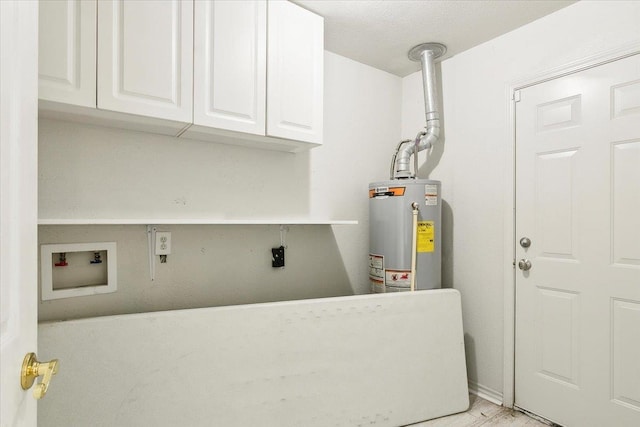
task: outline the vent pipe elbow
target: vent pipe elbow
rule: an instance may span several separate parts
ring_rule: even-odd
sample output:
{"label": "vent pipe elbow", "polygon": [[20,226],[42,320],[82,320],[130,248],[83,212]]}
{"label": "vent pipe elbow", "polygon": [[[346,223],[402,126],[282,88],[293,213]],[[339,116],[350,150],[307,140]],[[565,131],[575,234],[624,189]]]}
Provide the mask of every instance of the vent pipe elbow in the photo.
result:
{"label": "vent pipe elbow", "polygon": [[[424,96],[426,126],[425,131],[419,132],[415,139],[413,144],[407,144],[400,148],[397,154],[396,159],[395,176],[398,178],[407,178],[411,177],[410,166],[410,159],[412,155],[416,156],[418,152],[431,148],[438,140],[440,136],[440,116],[438,106],[438,97],[436,81],[435,60],[443,55],[446,51],[446,47],[438,43],[425,43],[414,47],[410,50],[408,55],[411,60],[420,61],[422,66],[422,73]],[[418,174],[416,169],[413,174]]]}

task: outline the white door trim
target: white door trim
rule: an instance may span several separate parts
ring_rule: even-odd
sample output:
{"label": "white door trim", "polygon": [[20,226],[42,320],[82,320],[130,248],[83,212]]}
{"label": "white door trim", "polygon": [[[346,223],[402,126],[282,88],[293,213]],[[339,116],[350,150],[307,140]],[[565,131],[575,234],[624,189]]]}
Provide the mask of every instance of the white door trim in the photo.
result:
{"label": "white door trim", "polygon": [[515,256],[515,163],[516,128],[515,123],[515,93],[524,88],[562,77],[634,55],[640,54],[640,40],[624,45],[527,77],[516,80],[506,86],[506,98],[509,114],[509,133],[511,142],[505,151],[505,168],[506,174],[505,197],[504,270],[504,330],[503,353],[503,405],[510,408],[514,406],[515,398]]}

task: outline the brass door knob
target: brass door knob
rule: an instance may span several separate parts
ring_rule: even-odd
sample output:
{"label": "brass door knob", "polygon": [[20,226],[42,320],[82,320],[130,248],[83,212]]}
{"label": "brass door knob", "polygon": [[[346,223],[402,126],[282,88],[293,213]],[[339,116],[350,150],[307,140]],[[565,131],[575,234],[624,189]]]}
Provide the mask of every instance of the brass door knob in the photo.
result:
{"label": "brass door knob", "polygon": [[24,390],[30,389],[38,376],[43,376],[42,382],[37,384],[33,392],[33,396],[37,399],[44,397],[48,389],[52,376],[56,374],[58,369],[58,360],[55,359],[48,362],[38,362],[35,353],[28,353],[24,358],[21,371],[21,385]]}

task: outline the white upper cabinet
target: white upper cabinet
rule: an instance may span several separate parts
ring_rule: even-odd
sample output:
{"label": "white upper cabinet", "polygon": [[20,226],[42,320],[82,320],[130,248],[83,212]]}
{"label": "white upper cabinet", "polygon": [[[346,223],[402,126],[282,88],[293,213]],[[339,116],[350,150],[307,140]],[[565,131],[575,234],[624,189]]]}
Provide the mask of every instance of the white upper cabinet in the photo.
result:
{"label": "white upper cabinet", "polygon": [[41,117],[82,122],[253,147],[289,151],[300,151],[322,143],[323,113],[323,18],[288,1],[278,0],[48,0],[40,2],[40,75],[39,92]]}
{"label": "white upper cabinet", "polygon": [[266,60],[266,46],[267,10],[266,1],[195,1],[194,75],[194,124],[260,135],[265,134]]}
{"label": "white upper cabinet", "polygon": [[123,0],[101,0],[98,4],[98,66],[97,107],[102,109],[182,122],[192,122],[193,30],[193,1],[167,0],[146,1]]}
{"label": "white upper cabinet", "polygon": [[39,99],[96,108],[96,0],[62,0],[58,1],[39,1]]}
{"label": "white upper cabinet", "polygon": [[[216,135],[216,141],[246,145],[247,140],[256,147],[295,151],[309,147],[294,141],[322,144],[323,110],[323,91],[324,25],[323,18],[292,3],[280,0],[265,0],[231,2],[207,0],[195,2],[194,97],[194,124],[182,136],[199,139],[208,139],[207,135]],[[251,135],[244,137],[231,132],[240,132]],[[257,140],[253,135],[264,137]]]}
{"label": "white upper cabinet", "polygon": [[287,1],[270,1],[268,7],[268,16],[267,109],[267,135],[270,136],[314,143],[322,143],[323,116],[323,83],[324,33],[323,18]]}

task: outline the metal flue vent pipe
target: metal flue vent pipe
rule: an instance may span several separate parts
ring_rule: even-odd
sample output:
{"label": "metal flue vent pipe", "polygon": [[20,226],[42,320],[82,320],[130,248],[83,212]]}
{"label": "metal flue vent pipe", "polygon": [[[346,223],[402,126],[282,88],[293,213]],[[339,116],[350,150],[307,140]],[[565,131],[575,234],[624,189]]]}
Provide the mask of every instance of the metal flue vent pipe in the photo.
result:
{"label": "metal flue vent pipe", "polygon": [[[395,161],[395,177],[400,178],[411,178],[410,165],[409,167],[411,155],[417,156],[417,152],[430,148],[438,139],[440,135],[440,120],[438,108],[438,97],[436,83],[435,60],[443,55],[446,51],[446,46],[439,43],[423,43],[412,48],[408,54],[409,59],[421,62],[424,94],[424,98],[426,122],[426,127],[424,131],[419,132],[415,139],[412,143],[405,144],[399,148]],[[417,169],[416,167],[414,173],[417,174]]]}

